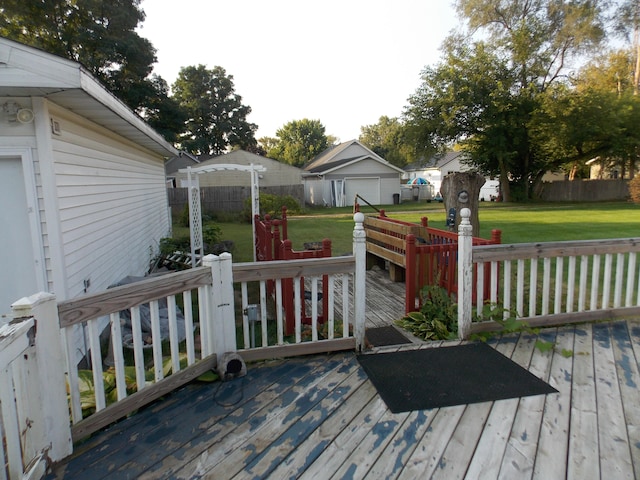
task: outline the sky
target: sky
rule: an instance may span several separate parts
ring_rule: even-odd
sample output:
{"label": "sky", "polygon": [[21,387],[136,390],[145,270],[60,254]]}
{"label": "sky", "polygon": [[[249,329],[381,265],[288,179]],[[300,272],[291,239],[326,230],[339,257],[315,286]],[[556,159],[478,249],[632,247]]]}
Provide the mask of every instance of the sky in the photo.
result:
{"label": "sky", "polygon": [[420,84],[420,74],[426,66],[439,62],[441,42],[458,23],[450,0],[327,0],[310,2],[301,0],[181,0],[175,3],[163,0],[143,0],[141,6],[147,16],[138,33],[149,40],[158,52],[154,71],[172,85],[182,67],[202,64],[210,69],[218,65],[233,77],[235,91],[252,110],[247,120],[258,125],[256,138],[276,136],[276,130],[293,120],[319,120],[325,127],[325,132],[343,142],[359,138],[362,126],[377,124],[381,116],[398,117]]}

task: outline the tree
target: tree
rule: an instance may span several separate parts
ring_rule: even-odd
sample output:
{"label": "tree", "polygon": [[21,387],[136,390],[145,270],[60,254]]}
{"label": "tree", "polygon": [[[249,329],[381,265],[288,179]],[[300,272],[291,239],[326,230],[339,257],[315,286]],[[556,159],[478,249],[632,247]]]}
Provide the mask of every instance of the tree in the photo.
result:
{"label": "tree", "polygon": [[410,105],[405,111],[405,117],[419,149],[443,148],[456,142],[471,154],[471,162],[481,173],[500,174],[501,194],[508,201],[515,186],[518,198],[530,198],[530,187],[540,179],[549,165],[530,132],[530,121],[539,104],[539,97],[549,86],[562,81],[572,60],[598,45],[603,37],[602,1],[577,0],[572,2],[552,0],[457,0],[457,10],[467,22],[470,31],[482,35],[481,40],[474,40],[472,34],[450,36],[443,44],[443,60],[437,67],[425,69],[422,85],[410,99]]}
{"label": "tree", "polygon": [[269,150],[267,154],[269,157],[294,166],[299,167],[303,166],[306,162],[325,150],[330,145],[329,139],[325,133],[325,128],[319,120],[302,119],[289,122],[276,131],[277,141],[274,147]]}
{"label": "tree", "polygon": [[256,148],[255,132],[258,126],[248,122],[246,118],[251,111],[250,107],[242,104],[242,97],[235,93],[233,76],[227,74],[224,68],[217,66],[210,70],[203,65],[183,67],[172,87],[174,98],[187,113],[187,119],[184,133],[180,135],[179,142],[183,150],[196,154],[220,155],[230,147],[239,147],[245,149]]}
{"label": "tree", "polygon": [[401,167],[413,162],[415,158],[413,146],[411,146],[406,137],[404,125],[400,122],[398,118],[390,118],[386,116],[381,116],[377,124],[365,126],[361,127],[361,133],[359,141],[380,156],[392,164]]}
{"label": "tree", "polygon": [[168,97],[168,93],[159,77],[151,77],[153,65],[156,61],[156,52],[151,43],[137,34],[136,29],[144,20],[145,16],[138,0],[3,0],[0,10],[0,35],[11,39],[81,63],[85,68],[134,111],[141,114],[151,111],[150,122],[170,138],[181,128],[181,117]]}

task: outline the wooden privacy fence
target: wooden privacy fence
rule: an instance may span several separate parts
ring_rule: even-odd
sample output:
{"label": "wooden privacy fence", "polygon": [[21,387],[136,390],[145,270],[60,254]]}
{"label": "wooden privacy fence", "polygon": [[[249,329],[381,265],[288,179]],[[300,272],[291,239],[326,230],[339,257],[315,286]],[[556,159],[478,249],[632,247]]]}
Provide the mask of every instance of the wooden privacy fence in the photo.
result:
{"label": "wooden privacy fence", "polygon": [[[59,460],[71,452],[71,440],[77,441],[218,366],[221,355],[238,355],[247,361],[350,349],[361,351],[364,345],[365,269],[365,241],[362,214],[356,214],[354,233],[354,256],[232,264],[231,254],[205,256],[202,267],[150,278],[57,304],[53,295],[42,294],[19,301],[23,318],[21,322],[0,328],[1,426],[5,440],[0,447],[0,478],[20,478],[30,458],[40,457],[40,471],[50,461]],[[320,325],[317,307],[312,307],[311,329],[304,329],[300,307],[305,301],[300,279],[306,278],[314,295],[325,276],[328,284],[326,322]],[[292,280],[292,297],[296,310],[292,335],[285,334],[283,288],[286,280]],[[78,335],[88,346],[85,359],[78,364],[76,349]],[[267,285],[274,284],[275,297],[267,296]],[[36,359],[40,374],[33,374]],[[13,385],[14,397],[5,385]],[[101,341],[107,331],[108,341]]]}
{"label": "wooden privacy fence", "polygon": [[[456,233],[429,227],[427,218],[423,217],[420,225],[389,218],[382,209],[377,216],[366,216],[365,221],[367,260],[368,266],[387,262],[392,281],[405,281],[406,286],[405,301],[405,313],[418,310],[421,305],[420,290],[427,285],[439,285],[446,289],[450,294],[457,295],[457,275],[458,237]],[[473,245],[501,244],[501,234],[500,230],[493,230],[490,240],[472,237]],[[483,289],[481,293],[486,299],[489,292]]]}
{"label": "wooden privacy fence", "polygon": [[[465,339],[470,333],[500,329],[500,325],[482,314],[487,303],[502,319],[514,317],[525,322],[532,327],[610,319],[615,317],[640,315],[640,268],[637,261],[637,253],[640,249],[640,238],[496,245],[472,245],[468,208],[461,210],[462,221],[459,227],[458,258],[458,315],[460,336]],[[477,293],[487,291],[489,295],[483,298]]]}
{"label": "wooden privacy fence", "polygon": [[[292,242],[288,237],[287,208],[283,205],[280,219],[272,219],[269,214],[262,218],[257,214],[254,219],[256,260],[260,261],[289,260],[296,260],[332,257],[331,240],[325,239],[314,248],[297,251],[293,249]],[[329,286],[329,277],[325,274],[322,278],[321,292],[314,292],[308,289],[304,277],[300,277],[298,288],[305,293],[308,301],[296,306],[294,300],[294,284],[292,279],[283,279],[282,288],[286,334],[292,334],[295,328],[296,316],[300,313],[303,324],[310,325],[314,316],[313,309],[317,308],[318,300],[321,300],[321,312],[317,314],[317,319],[321,324],[328,320],[327,314],[330,310],[328,300],[330,291]],[[268,284],[268,293],[274,295],[275,291],[273,281]]]}

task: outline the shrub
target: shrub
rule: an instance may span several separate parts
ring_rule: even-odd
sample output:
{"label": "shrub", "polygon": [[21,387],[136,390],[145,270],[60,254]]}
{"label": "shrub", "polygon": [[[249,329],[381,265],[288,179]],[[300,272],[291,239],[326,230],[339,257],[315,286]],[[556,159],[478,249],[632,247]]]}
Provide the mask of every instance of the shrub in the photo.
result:
{"label": "shrub", "polygon": [[422,306],[419,312],[411,312],[400,320],[395,323],[423,340],[443,340],[456,338],[457,332],[457,308],[446,289],[438,285],[430,285],[423,288],[421,292]]}
{"label": "shrub", "polygon": [[[289,195],[285,196],[280,196],[271,194],[261,193],[260,196],[260,205],[259,210],[261,215],[269,215],[273,218],[280,218],[282,206],[286,206],[288,214],[298,214],[302,213],[302,209],[298,201],[293,197]],[[251,198],[247,198],[244,202],[244,208],[242,212],[242,217],[251,222],[252,211]]]}

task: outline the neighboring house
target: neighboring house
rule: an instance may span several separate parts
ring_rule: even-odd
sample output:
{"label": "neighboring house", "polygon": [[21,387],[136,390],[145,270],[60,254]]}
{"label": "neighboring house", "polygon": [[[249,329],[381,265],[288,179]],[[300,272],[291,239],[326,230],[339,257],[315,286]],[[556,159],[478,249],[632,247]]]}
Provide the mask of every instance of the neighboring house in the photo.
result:
{"label": "neighboring house", "polygon": [[53,292],[59,300],[74,298],[86,292],[101,291],[127,275],[144,275],[158,249],[160,239],[170,232],[164,165],[165,159],[179,153],[138,116],[107,90],[78,63],[0,37],[0,222],[2,226],[0,237],[0,313],[9,312],[11,303],[21,297],[41,291]]}
{"label": "neighboring house", "polygon": [[[198,157],[198,166],[229,164],[247,166],[252,165],[260,165],[266,168],[265,172],[260,174],[259,187],[273,187],[277,186],[302,185],[302,170],[298,168],[267,157],[261,156],[242,150],[236,150],[226,154],[207,158]],[[199,179],[200,187],[234,186],[251,187],[251,178],[247,172],[234,170],[218,170],[212,172],[200,174]],[[187,173],[176,172],[172,175],[176,180],[176,187],[187,187]]]}
{"label": "neighboring house", "polygon": [[[416,162],[405,167],[404,184],[416,178],[422,178],[429,182],[433,187],[433,191],[437,195],[440,190],[443,178],[448,174],[467,171],[472,169],[464,163],[465,156],[465,152],[445,152],[447,153],[435,155],[426,160]],[[486,178],[486,182],[481,189],[480,194],[480,199],[488,201],[498,197],[499,182],[497,178]]]}
{"label": "neighboring house", "polygon": [[632,169],[627,168],[622,170],[620,163],[599,157],[596,157],[586,162],[590,169],[590,179],[611,179],[632,178],[632,174],[635,174],[636,170],[636,166]]}
{"label": "neighboring house", "polygon": [[176,177],[178,170],[186,168],[190,166],[193,167],[198,165],[199,161],[197,157],[181,150],[178,155],[170,158],[165,162],[165,168],[166,184],[168,188],[175,188],[179,186]]}
{"label": "neighboring house", "polygon": [[372,205],[391,204],[394,200],[394,195],[399,195],[400,189],[400,180],[403,170],[389,163],[356,140],[352,140],[331,147],[321,153],[304,166],[303,178],[305,189],[305,200],[307,204],[318,206],[350,206],[354,204],[355,194],[359,195]]}

